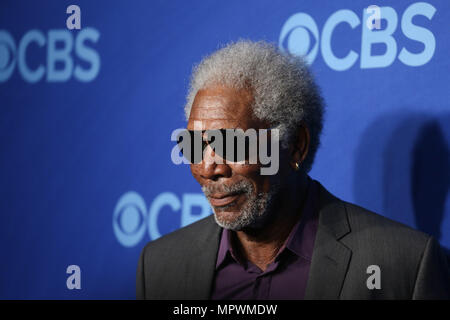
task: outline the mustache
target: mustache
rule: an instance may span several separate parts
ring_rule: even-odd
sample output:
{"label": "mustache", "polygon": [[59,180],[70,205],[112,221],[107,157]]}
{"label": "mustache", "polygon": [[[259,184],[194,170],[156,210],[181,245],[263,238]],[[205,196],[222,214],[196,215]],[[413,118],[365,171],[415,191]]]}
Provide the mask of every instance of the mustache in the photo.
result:
{"label": "mustache", "polygon": [[252,193],[254,188],[252,183],[248,181],[244,180],[243,180],[231,185],[227,185],[222,183],[218,183],[210,184],[206,186],[202,186],[202,190],[207,197],[217,193],[245,193],[249,194]]}

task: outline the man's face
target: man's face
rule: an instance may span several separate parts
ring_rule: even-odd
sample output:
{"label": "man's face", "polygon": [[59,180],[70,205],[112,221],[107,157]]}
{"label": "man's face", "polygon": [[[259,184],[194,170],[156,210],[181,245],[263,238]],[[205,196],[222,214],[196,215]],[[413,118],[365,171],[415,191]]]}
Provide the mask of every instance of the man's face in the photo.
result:
{"label": "man's face", "polygon": [[[196,164],[191,164],[191,171],[194,177],[200,184],[205,194],[213,207],[217,223],[223,227],[234,230],[241,230],[247,227],[256,227],[265,220],[266,210],[276,189],[274,182],[278,177],[260,175],[260,164],[234,163],[224,160],[222,164],[209,161],[215,154],[209,146],[205,150],[203,162]],[[251,109],[253,97],[250,91],[244,89],[240,90],[225,87],[217,86],[198,91],[194,100],[187,127],[188,130],[194,130],[194,122],[202,124],[202,130],[229,129],[241,128],[245,131],[250,128],[257,129],[267,129],[269,124],[255,118]]]}

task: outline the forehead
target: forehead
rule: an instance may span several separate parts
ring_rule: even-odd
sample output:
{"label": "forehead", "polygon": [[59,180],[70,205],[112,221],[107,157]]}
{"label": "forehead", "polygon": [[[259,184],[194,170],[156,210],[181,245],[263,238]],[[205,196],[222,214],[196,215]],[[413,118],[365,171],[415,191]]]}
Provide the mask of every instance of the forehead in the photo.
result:
{"label": "forehead", "polygon": [[202,130],[228,128],[240,128],[245,129],[262,126],[261,122],[254,118],[251,106],[253,101],[253,96],[250,90],[246,89],[236,89],[219,86],[199,90],[194,100],[191,110],[187,127],[191,130],[194,129],[194,121],[201,121]]}

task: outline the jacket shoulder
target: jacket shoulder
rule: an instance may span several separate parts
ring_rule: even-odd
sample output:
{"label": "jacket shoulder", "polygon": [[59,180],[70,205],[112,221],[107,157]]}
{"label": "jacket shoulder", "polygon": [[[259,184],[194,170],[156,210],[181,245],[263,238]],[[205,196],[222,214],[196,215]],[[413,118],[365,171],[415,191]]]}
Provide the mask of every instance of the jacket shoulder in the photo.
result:
{"label": "jacket shoulder", "polygon": [[341,199],[330,193],[320,182],[316,181],[319,187],[319,209],[324,216],[323,219],[326,224],[339,225],[341,230],[345,230],[346,237],[357,243],[363,244],[364,242],[369,247],[374,247],[385,244],[392,246],[413,246],[417,251],[417,248],[424,248],[430,236],[425,233],[414,229],[406,225],[388,218],[356,204]]}
{"label": "jacket shoulder", "polygon": [[213,275],[215,263],[215,258],[219,240],[220,228],[216,223],[213,216],[209,216],[196,222],[148,243],[141,252],[138,265],[136,282],[137,288],[136,292],[139,299],[204,299],[208,296],[209,284]]}
{"label": "jacket shoulder", "polygon": [[163,236],[147,243],[143,250],[144,254],[146,254],[152,251],[158,251],[162,250],[166,251],[172,248],[177,248],[183,250],[183,247],[190,246],[188,247],[196,246],[208,236],[211,231],[215,231],[219,226],[215,223],[213,215],[210,215],[202,219]]}
{"label": "jacket shoulder", "polygon": [[350,226],[353,232],[355,232],[361,236],[365,235],[381,240],[382,238],[384,242],[390,242],[389,244],[393,246],[400,245],[406,245],[410,247],[419,248],[424,248],[430,237],[430,235],[420,231],[416,230],[411,227],[396,221],[355,204],[341,200],[346,210]]}

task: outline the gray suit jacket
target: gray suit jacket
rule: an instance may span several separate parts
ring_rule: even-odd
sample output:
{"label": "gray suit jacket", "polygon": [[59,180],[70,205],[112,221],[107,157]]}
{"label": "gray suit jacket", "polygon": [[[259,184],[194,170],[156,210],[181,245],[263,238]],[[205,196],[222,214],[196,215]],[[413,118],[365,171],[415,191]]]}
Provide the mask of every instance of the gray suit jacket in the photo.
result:
{"label": "gray suit jacket", "polygon": [[[376,214],[356,205],[341,200],[330,194],[318,181],[313,182],[319,184],[319,223],[305,296],[306,299],[450,299],[450,274],[446,259],[436,240],[432,237]],[[209,299],[213,284],[216,260],[222,228],[215,223],[213,215],[149,243],[143,249],[139,260],[137,272],[137,299]],[[381,280],[381,289],[368,289],[367,280],[371,275],[366,272],[369,265],[379,265]]]}

